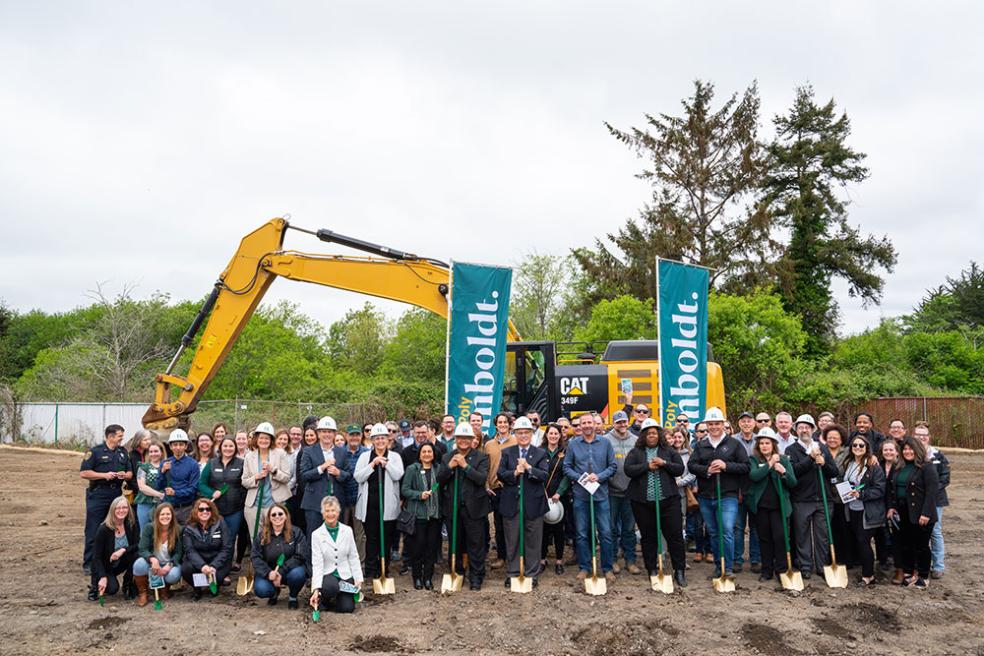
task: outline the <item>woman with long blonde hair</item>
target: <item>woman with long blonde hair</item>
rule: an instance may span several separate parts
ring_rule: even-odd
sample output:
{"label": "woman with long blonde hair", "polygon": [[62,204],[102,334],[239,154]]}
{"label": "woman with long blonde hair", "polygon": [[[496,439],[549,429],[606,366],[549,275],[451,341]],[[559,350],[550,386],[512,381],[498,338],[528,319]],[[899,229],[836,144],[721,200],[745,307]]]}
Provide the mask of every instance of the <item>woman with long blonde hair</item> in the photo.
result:
{"label": "woman with long blonde hair", "polygon": [[120,588],[117,578],[122,572],[124,597],[132,600],[136,595],[131,569],[136,556],[138,545],[138,530],[134,514],[125,496],[119,496],[112,501],[104,521],[99,526],[94,537],[91,577],[92,590],[97,592],[97,599],[106,595],[114,595]]}

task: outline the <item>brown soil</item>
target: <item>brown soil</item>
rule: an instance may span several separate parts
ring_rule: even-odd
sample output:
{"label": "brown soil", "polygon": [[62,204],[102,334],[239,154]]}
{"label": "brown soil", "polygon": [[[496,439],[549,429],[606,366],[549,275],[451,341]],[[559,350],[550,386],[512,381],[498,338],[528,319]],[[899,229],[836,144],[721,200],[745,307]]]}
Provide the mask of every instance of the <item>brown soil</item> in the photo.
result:
{"label": "brown soil", "polygon": [[589,597],[582,592],[571,566],[562,578],[545,572],[538,589],[528,596],[504,591],[501,575],[493,571],[481,593],[465,591],[449,596],[413,590],[408,577],[397,577],[397,596],[374,599],[371,592],[352,617],[324,613],[316,625],[306,611],[288,611],[284,602],[273,608],[224,588],[218,599],[192,602],[187,591],[179,591],[160,612],[112,597],[104,607],[85,601],[87,580],[81,573],[83,486],[77,474],[79,455],[1,448],[0,459],[0,643],[3,654],[160,653],[170,656],[237,653],[309,653],[317,648],[345,654],[521,654],[641,656],[651,654],[870,654],[903,653],[984,655],[984,547],[982,521],[984,454],[954,454],[950,502],[944,518],[948,566],[946,576],[923,593],[886,584],[867,589],[830,590],[815,576],[802,594],[782,593],[748,573],[737,575],[738,593],[727,596],[714,593],[707,578],[710,565],[694,565],[687,575],[691,586],[669,597],[650,591],[644,576],[621,575],[605,597]]}

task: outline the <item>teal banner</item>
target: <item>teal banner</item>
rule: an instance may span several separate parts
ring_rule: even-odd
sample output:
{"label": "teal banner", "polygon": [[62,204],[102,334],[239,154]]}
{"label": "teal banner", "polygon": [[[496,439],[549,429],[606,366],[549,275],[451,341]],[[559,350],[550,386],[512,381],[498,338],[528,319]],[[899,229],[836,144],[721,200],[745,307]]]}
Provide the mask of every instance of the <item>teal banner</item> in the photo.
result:
{"label": "teal banner", "polygon": [[492,418],[501,408],[505,366],[512,270],[507,268],[453,262],[451,272],[451,295],[449,313],[448,346],[446,374],[446,401],[447,413],[455,416],[458,423],[467,422],[471,413],[478,412],[483,416],[483,432],[489,435]]}
{"label": "teal banner", "polygon": [[657,258],[659,349],[660,421],[664,427],[673,427],[679,413],[686,413],[692,426],[704,416],[706,399],[709,271],[703,268]]}

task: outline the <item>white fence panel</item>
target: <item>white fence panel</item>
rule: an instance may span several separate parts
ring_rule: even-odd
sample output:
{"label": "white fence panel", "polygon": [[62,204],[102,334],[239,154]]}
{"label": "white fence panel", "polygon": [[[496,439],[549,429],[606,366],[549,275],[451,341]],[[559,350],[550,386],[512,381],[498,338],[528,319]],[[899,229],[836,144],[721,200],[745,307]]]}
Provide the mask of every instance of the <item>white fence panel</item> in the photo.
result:
{"label": "white fence panel", "polygon": [[145,404],[60,403],[22,403],[17,406],[21,417],[19,437],[32,442],[53,443],[74,443],[97,444],[104,438],[104,427],[110,424],[118,424],[124,426],[126,438],[132,436],[135,431],[142,427],[141,418],[147,407]]}

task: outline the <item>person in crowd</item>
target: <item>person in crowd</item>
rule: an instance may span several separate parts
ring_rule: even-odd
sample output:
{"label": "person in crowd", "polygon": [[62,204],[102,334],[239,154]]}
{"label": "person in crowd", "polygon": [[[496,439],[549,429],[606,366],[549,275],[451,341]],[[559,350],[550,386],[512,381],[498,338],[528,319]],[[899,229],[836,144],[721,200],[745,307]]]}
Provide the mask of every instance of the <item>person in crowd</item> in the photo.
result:
{"label": "person in crowd", "polygon": [[104,522],[112,502],[121,495],[123,482],[133,478],[129,457],[122,443],[124,435],[124,428],[116,424],[110,424],[104,430],[105,441],[86,452],[80,467],[80,478],[88,482],[85,498],[86,509],[83,558],[83,571],[90,575],[93,544],[98,527]]}
{"label": "person in crowd", "polygon": [[354,613],[356,601],[354,592],[343,592],[338,584],[343,580],[361,590],[363,582],[362,566],[359,558],[351,528],[339,521],[342,509],[336,496],[326,496],[321,500],[323,521],[312,534],[310,552],[312,575],[311,580],[312,594],[309,601],[313,608],[321,610],[333,610],[338,613]]}
{"label": "person in crowd", "polygon": [[[610,524],[609,483],[616,470],[615,456],[610,441],[596,436],[596,425],[591,415],[582,415],[581,420],[581,434],[569,441],[563,466],[564,475],[570,480],[573,490],[576,531],[575,543],[579,570],[578,578],[584,580],[592,572],[592,563],[590,527],[590,504],[594,502],[594,512],[600,544],[601,568],[609,582],[614,582],[614,548]],[[588,480],[600,484],[592,496],[578,481],[583,474],[588,474]]]}
{"label": "person in crowd", "polygon": [[[875,582],[874,569],[874,555],[871,543],[876,530],[886,524],[886,479],[884,471],[872,457],[871,446],[863,436],[858,435],[850,440],[850,457],[846,462],[843,472],[843,481],[851,484],[850,501],[845,502],[843,509],[848,516],[850,529],[853,539],[854,552],[861,564],[861,576],[858,585],[869,586]],[[833,428],[844,430],[835,424],[826,429],[828,436]]]}
{"label": "person in crowd", "polygon": [[[296,451],[294,478],[297,483],[297,488],[295,493],[287,503],[290,510],[293,527],[304,532],[309,537],[313,529],[308,528],[304,511],[301,506],[303,502],[305,486],[301,478],[300,466],[302,461],[302,454],[305,449],[319,444],[315,421],[315,424],[302,429],[302,439],[300,447]],[[350,465],[354,465],[354,461],[350,461]]]}
{"label": "person in crowd", "polygon": [[484,581],[488,543],[486,534],[491,506],[487,489],[489,457],[475,446],[475,428],[470,424],[458,424],[455,430],[456,442],[455,449],[443,456],[437,478],[441,486],[442,510],[446,518],[454,518],[454,490],[457,489],[457,518],[458,534],[456,540],[458,552],[456,563],[458,574],[465,574],[463,554],[467,554],[468,568],[467,574],[470,590],[479,591]]}
{"label": "person in crowd", "polygon": [[609,503],[611,511],[612,537],[614,548],[614,559],[613,570],[616,575],[620,572],[618,558],[620,546],[623,552],[626,570],[632,574],[639,574],[640,570],[636,564],[636,530],[632,503],[627,493],[630,479],[624,471],[625,458],[633,449],[639,437],[629,432],[628,415],[622,411],[617,411],[613,417],[613,429],[603,436],[613,447],[616,465],[616,472],[609,482]]}
{"label": "person in crowd", "polygon": [[288,510],[285,504],[275,503],[267,514],[257,539],[252,545],[251,558],[254,574],[254,591],[257,597],[266,599],[269,606],[276,605],[282,588],[286,586],[288,590],[288,609],[298,609],[297,598],[307,579],[308,544],[303,533],[292,526]]}
{"label": "person in crowd", "polygon": [[565,439],[566,440],[573,436],[571,424],[571,420],[565,416],[561,416],[554,421],[560,427],[562,432]]}
{"label": "person in crowd", "polygon": [[155,508],[165,498],[163,475],[161,469],[164,459],[164,447],[158,442],[152,441],[145,448],[145,460],[138,465],[135,478],[138,491],[134,500],[136,508],[136,515],[140,529],[149,524]]}
{"label": "person in crowd", "polygon": [[756,424],[756,429],[767,428],[771,428],[772,424],[772,420],[769,414],[770,413],[762,412],[757,413],[755,418]]}
{"label": "person in crowd", "polygon": [[933,526],[936,520],[936,505],[939,492],[939,480],[936,466],[927,461],[925,448],[919,440],[907,436],[901,450],[902,465],[895,470],[888,483],[889,493],[889,505],[888,516],[898,522],[899,553],[903,572],[902,585],[926,590],[930,576],[931,554],[929,545]]}
{"label": "person in crowd", "polygon": [[173,506],[178,523],[182,524],[186,523],[191,512],[191,508],[197,496],[197,490],[201,472],[195,459],[187,455],[189,440],[187,433],[181,429],[175,429],[169,437],[168,442],[172,454],[162,465],[161,470],[164,475],[166,500]]}
{"label": "person in crowd", "polygon": [[669,552],[676,584],[684,588],[687,584],[685,576],[686,556],[677,478],[685,473],[685,467],[677,451],[668,444],[662,429],[653,418],[643,422],[640,435],[636,440],[633,448],[625,458],[624,469],[626,475],[630,480],[628,490],[632,511],[640,530],[644,563],[650,576],[657,572],[657,505],[663,537]]}
{"label": "person in crowd", "polygon": [[[404,474],[403,464],[399,454],[387,448],[389,430],[382,424],[374,424],[371,433],[373,448],[361,454],[355,465],[354,476],[359,485],[355,516],[363,525],[366,536],[365,576],[376,579],[381,573],[380,553],[391,554],[396,532],[396,520],[400,511],[400,481]],[[380,509],[381,505],[383,514],[383,535],[380,534]],[[382,498],[380,498],[380,480],[382,480]]]}
{"label": "person in crowd", "polygon": [[349,470],[348,451],[345,447],[336,446],[334,442],[337,432],[336,421],[328,415],[320,419],[317,425],[317,433],[320,447],[306,448],[301,456],[300,471],[300,480],[305,489],[301,507],[304,512],[306,525],[310,534],[320,525],[320,516],[321,500],[326,496],[334,496],[339,499],[340,504],[346,497],[346,482],[352,475]]}
{"label": "person in crowd", "polygon": [[242,485],[246,488],[245,517],[251,539],[256,533],[270,507],[276,502],[283,503],[290,497],[289,483],[291,474],[288,458],[282,450],[273,447],[274,429],[270,423],[264,422],[257,426],[253,433],[251,450],[244,459]]}
{"label": "person in crowd", "polygon": [[[897,522],[889,522],[883,527],[875,531],[875,551],[880,570],[884,572],[895,570],[892,583],[898,586],[902,581],[901,556],[899,552],[899,544],[896,527]],[[899,447],[894,440],[884,440],[877,455],[878,463],[886,475],[886,502],[890,510],[891,487],[894,472],[900,465]],[[891,556],[892,563],[888,563]]]}
{"label": "person in crowd", "polygon": [[371,445],[367,446],[363,442],[368,440],[373,425],[368,423],[368,431],[364,425],[361,432],[351,430],[358,427],[354,425],[349,427],[346,443],[346,460],[350,476],[344,481],[344,498],[341,504],[343,508],[342,516],[340,521],[352,528],[358,551],[360,562],[365,562],[365,534],[363,524],[354,516],[358,498],[359,486],[353,475],[359,456],[371,449]]}
{"label": "person in crowd", "polygon": [[538,448],[542,446],[542,441],[544,433],[544,427],[541,425],[542,419],[539,413],[535,411],[528,411],[526,416],[530,421],[534,428],[533,438],[531,443]]}
{"label": "person in crowd", "polygon": [[414,588],[432,590],[434,566],[440,554],[442,517],[437,476],[441,469],[436,445],[426,442],[418,445],[416,462],[411,463],[405,470],[401,485],[401,494],[405,501],[407,511],[412,513],[415,519],[414,533],[406,538],[409,546],[409,557]]}
{"label": "person in crowd", "polygon": [[214,442],[211,435],[205,431],[197,435],[195,439],[193,451],[193,456],[199,467],[199,471],[203,470],[211,458],[215,455],[213,450]]}
{"label": "person in crowd", "polygon": [[865,412],[861,412],[855,416],[854,421],[855,429],[850,437],[852,438],[857,435],[860,435],[868,441],[874,453],[879,451],[881,443],[886,437],[874,428],[874,420],[873,416]]}
{"label": "person in crowd", "polygon": [[455,448],[455,438],[454,434],[455,424],[455,416],[448,414],[442,417],[440,428],[440,434],[438,437],[438,441],[444,449],[444,454]]}
{"label": "person in crowd", "polygon": [[[691,429],[691,425],[689,417],[686,413],[681,412],[677,415],[675,428],[683,430],[687,433],[690,433]],[[725,421],[725,425],[729,425],[729,422]]]}
{"label": "person in crowd", "polygon": [[945,568],[945,546],[942,531],[942,520],[943,508],[948,505],[947,488],[950,482],[950,463],[945,454],[931,445],[930,429],[927,423],[920,421],[915,426],[913,430],[913,437],[924,445],[926,452],[926,462],[936,467],[939,484],[939,488],[937,496],[936,519],[934,523],[930,542],[932,559],[930,576],[933,580],[942,578]]}
{"label": "person in crowd", "polygon": [[147,450],[153,438],[153,434],[149,431],[145,429],[140,429],[135,432],[133,437],[129,440],[125,446],[127,451],[130,463],[131,479],[123,485],[124,492],[131,500],[131,505],[136,513],[136,497],[139,493],[139,489],[137,483],[137,475],[139,467],[147,458]]}
{"label": "person in crowd", "polygon": [[274,447],[283,451],[287,456],[288,464],[288,468],[290,472],[290,477],[288,484],[292,499],[295,494],[298,483],[297,474],[297,458],[300,454],[294,451],[290,441],[290,434],[288,429],[279,429],[276,433],[274,441]]}
{"label": "person in crowd", "polygon": [[[361,445],[367,448],[371,448],[371,441],[370,436],[373,423],[367,423],[362,426],[361,440],[360,441]],[[388,424],[386,428],[389,428]]]}
{"label": "person in crowd", "polygon": [[756,437],[756,445],[749,459],[749,484],[745,497],[756,524],[762,558],[762,566],[759,578],[760,582],[768,581],[787,570],[786,550],[783,514],[787,522],[791,519],[792,509],[790,490],[794,489],[797,482],[792,464],[787,455],[779,454],[778,441],[772,428],[761,427]]}
{"label": "person in crowd", "polygon": [[489,468],[487,486],[487,491],[492,506],[496,559],[490,565],[490,569],[498,569],[504,565],[506,556],[505,534],[500,506],[501,500],[499,494],[503,485],[498,478],[498,468],[502,450],[516,444],[515,438],[510,432],[511,423],[509,415],[505,413],[500,413],[495,416],[493,423],[497,433],[484,444],[483,450],[489,459]]}
{"label": "person in crowd", "polygon": [[418,460],[418,455],[420,447],[425,444],[431,444],[436,450],[438,462],[446,452],[443,445],[440,441],[432,441],[428,428],[428,423],[422,420],[414,421],[412,432],[414,437],[414,442],[400,454],[405,469]]}
{"label": "person in crowd", "polygon": [[409,447],[413,444],[414,440],[412,432],[412,424],[408,419],[404,418],[399,421],[398,427],[400,432],[396,439],[399,443],[402,450]]}
{"label": "person in crowd", "polygon": [[245,458],[250,449],[250,442],[249,433],[244,430],[236,431],[235,440],[237,447],[237,455],[242,458]]}
{"label": "person in crowd", "polygon": [[165,502],[156,506],[150,521],[141,529],[137,552],[138,557],[133,564],[132,570],[138,594],[137,605],[144,606],[148,603],[149,576],[161,577],[165,585],[162,593],[165,599],[169,597],[170,586],[177,584],[181,577],[182,544],[181,533],[176,521],[173,507]]}
{"label": "person in crowd", "polygon": [[814,439],[820,439],[820,436],[825,429],[830,425],[836,422],[835,416],[830,411],[822,411],[817,418],[817,429],[814,436]]}
{"label": "person in crowd", "polygon": [[793,431],[793,423],[791,414],[786,411],[781,411],[775,415],[776,436],[779,446],[780,453],[784,454],[787,448],[795,443],[797,439],[797,435]]}
{"label": "person in crowd", "polygon": [[[547,480],[544,487],[546,497],[554,502],[563,503],[565,517],[573,512],[570,492],[570,480],[563,474],[562,467],[566,446],[566,438],[563,427],[558,423],[551,423],[546,426],[542,447],[547,456]],[[563,521],[555,524],[544,524],[544,533],[541,551],[541,569],[547,566],[547,551],[551,543],[554,548],[555,561],[554,568],[556,574],[560,575],[564,573],[565,525]]]}
{"label": "person in crowd", "polygon": [[231,568],[232,542],[233,536],[219,514],[216,505],[209,499],[202,498],[195,500],[189,519],[182,532],[182,577],[192,588],[193,600],[198,601],[202,596],[204,587],[194,587],[194,574],[203,574],[210,583],[215,582],[214,590],[209,588],[213,597],[218,595],[219,587],[229,575]]}
{"label": "person in crowd", "polygon": [[902,443],[907,435],[907,429],[903,420],[899,419],[892,419],[889,425],[888,434],[896,443],[900,448]]}
{"label": "person in crowd", "polygon": [[[492,438],[484,433],[484,428],[485,416],[478,412],[470,412],[468,423],[473,428],[473,432],[478,436],[480,442],[479,449],[487,441]],[[457,439],[454,443],[457,444]]]}
{"label": "person in crowd", "polygon": [[137,555],[139,536],[134,514],[126,497],[121,495],[112,500],[103,521],[97,528],[92,547],[91,578],[88,599],[95,601],[100,597],[114,595],[120,588],[118,576],[123,573],[123,584],[124,598],[128,600],[136,597],[137,591],[133,581],[132,567]]}
{"label": "person in crowd", "polygon": [[[681,513],[684,519],[685,535],[687,543],[693,542],[694,558],[695,562],[702,562],[705,553],[710,554],[711,552],[699,507],[699,503],[696,497],[696,476],[687,469],[691,453],[689,436],[685,435],[684,431],[674,429],[668,440],[670,447],[674,449],[680,457],[685,469],[681,476],[676,477],[676,482],[681,498]],[[706,435],[706,425],[702,432]],[[695,431],[700,429],[700,423]]]}
{"label": "person in crowd", "polygon": [[291,449],[291,453],[298,454],[303,444],[303,428],[295,425],[288,428]]}
{"label": "person in crowd", "polygon": [[[850,514],[845,509],[839,494],[833,494],[828,500],[831,505],[831,531],[836,552],[840,561],[850,567],[856,566],[859,562],[859,556],[855,549],[855,539],[849,522]],[[833,484],[841,482],[846,466],[851,457],[851,449],[845,442],[848,434],[844,428],[836,424],[828,423],[826,428],[820,431],[819,436],[814,432],[814,439],[826,445],[838,470],[838,475],[829,481]]]}
{"label": "person in crowd", "polygon": [[211,434],[216,442],[220,441],[223,438],[230,434],[228,427],[225,423],[219,422],[214,425],[212,429]]}
{"label": "person in crowd", "polygon": [[[739,497],[738,513],[734,531],[735,550],[734,557],[734,573],[740,573],[744,566],[745,539],[746,525],[748,531],[749,559],[751,572],[759,573],[761,565],[761,558],[755,522],[745,498],[744,487]],[[749,412],[743,412],[739,417],[738,421],[739,431],[735,436],[745,449],[747,454],[751,456],[756,445],[754,416]]]}
{"label": "person in crowd", "polygon": [[203,470],[199,481],[198,494],[202,497],[213,501],[219,514],[225,523],[229,534],[235,540],[243,521],[246,491],[242,483],[245,461],[238,456],[235,440],[228,436],[222,438],[219,445],[219,455],[211,459]]}
{"label": "person in crowd", "polygon": [[[749,473],[748,454],[736,438],[724,436],[724,416],[720,408],[712,407],[707,410],[704,419],[709,435],[699,441],[688,462],[688,469],[698,477],[698,500],[704,524],[707,529],[713,555],[716,578],[722,576],[719,531],[722,531],[724,546],[724,575],[733,576],[734,530],[738,506],[738,497],[744,477]],[[720,510],[718,498],[718,486],[720,486]],[[721,516],[721,526],[718,522],[719,509]]]}
{"label": "person in crowd", "polygon": [[828,481],[838,477],[840,473],[826,445],[814,440],[812,436],[816,423],[810,415],[802,415],[796,420],[797,441],[786,449],[785,453],[792,463],[797,482],[792,494],[795,543],[798,563],[803,579],[809,579],[814,571],[822,575],[822,567],[829,561],[829,547],[826,521],[820,485],[826,485],[826,496],[829,508],[833,508],[832,500],[834,492]]}
{"label": "person in crowd", "polygon": [[[505,533],[507,560],[505,585],[508,589],[514,577],[523,576],[532,578],[534,587],[538,582],[538,577],[542,570],[540,559],[543,531],[543,517],[547,511],[547,501],[544,486],[548,476],[548,460],[546,451],[531,444],[536,429],[528,417],[522,416],[517,418],[513,426],[516,444],[503,449],[499,465],[498,478],[502,483],[500,505]],[[520,525],[520,483],[523,487],[523,526]],[[520,554],[520,531],[523,531],[523,552]],[[520,555],[524,558],[525,571],[520,571]]]}

